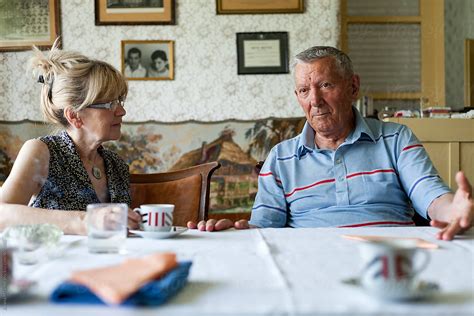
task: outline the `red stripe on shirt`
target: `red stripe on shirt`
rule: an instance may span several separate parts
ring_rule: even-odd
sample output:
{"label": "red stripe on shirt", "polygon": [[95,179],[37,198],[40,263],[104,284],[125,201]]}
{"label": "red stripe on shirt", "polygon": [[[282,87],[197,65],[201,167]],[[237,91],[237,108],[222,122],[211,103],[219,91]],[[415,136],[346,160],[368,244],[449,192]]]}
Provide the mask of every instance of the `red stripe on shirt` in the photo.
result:
{"label": "red stripe on shirt", "polygon": [[[269,173],[260,173],[259,176],[264,176],[262,177],[273,175],[272,172],[267,172]],[[275,177],[275,181],[281,184],[282,182],[281,180]]]}
{"label": "red stripe on shirt", "polygon": [[414,144],[416,145],[411,145],[404,148],[401,150],[403,151],[410,150],[408,149],[419,147],[423,147],[423,145],[421,144]]}
{"label": "red stripe on shirt", "polygon": [[355,224],[351,225],[337,226],[340,228],[362,227],[363,226],[382,225],[414,225],[414,221],[406,222],[387,221],[379,221],[378,222],[374,222]]}
{"label": "red stripe on shirt", "polygon": [[376,170],[364,172],[359,172],[347,175],[346,177],[347,179],[358,176],[365,175],[369,175],[379,173],[395,173],[395,170],[393,169],[378,169]]}
{"label": "red stripe on shirt", "polygon": [[335,181],[334,177],[333,179],[329,179],[323,180],[320,181],[309,185],[304,187],[295,188],[294,190],[289,193],[285,194],[285,197],[288,197],[292,195],[297,191],[305,190],[306,189],[319,185],[327,183],[335,182]]}

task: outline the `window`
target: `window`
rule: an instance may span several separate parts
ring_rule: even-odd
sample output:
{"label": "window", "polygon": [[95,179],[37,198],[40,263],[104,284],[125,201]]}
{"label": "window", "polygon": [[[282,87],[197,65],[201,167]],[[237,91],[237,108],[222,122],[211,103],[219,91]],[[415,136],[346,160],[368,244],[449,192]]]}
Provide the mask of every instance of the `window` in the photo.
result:
{"label": "window", "polygon": [[341,38],[342,50],[349,54],[353,62],[355,70],[361,77],[361,94],[373,96],[374,100],[374,108],[379,110],[387,105],[402,109],[418,109],[422,101],[424,106],[445,106],[444,51],[444,0],[341,0]]}

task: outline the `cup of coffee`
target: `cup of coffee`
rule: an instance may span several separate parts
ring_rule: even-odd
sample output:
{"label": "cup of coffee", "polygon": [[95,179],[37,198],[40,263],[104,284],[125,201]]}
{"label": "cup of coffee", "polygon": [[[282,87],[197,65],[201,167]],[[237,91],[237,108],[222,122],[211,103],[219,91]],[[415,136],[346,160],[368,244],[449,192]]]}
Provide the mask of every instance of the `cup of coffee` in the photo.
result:
{"label": "cup of coffee", "polygon": [[173,218],[174,204],[145,204],[133,210],[140,214],[142,218],[142,223],[141,227],[144,231],[161,232],[167,232],[171,230],[173,223]]}
{"label": "cup of coffee", "polygon": [[380,298],[395,300],[409,298],[413,295],[417,288],[417,277],[420,272],[425,269],[430,259],[429,253],[425,250],[417,248],[416,242],[411,240],[400,240],[395,239],[391,240],[375,241],[364,242],[360,244],[360,252],[363,263],[360,279],[360,283],[367,291]]}

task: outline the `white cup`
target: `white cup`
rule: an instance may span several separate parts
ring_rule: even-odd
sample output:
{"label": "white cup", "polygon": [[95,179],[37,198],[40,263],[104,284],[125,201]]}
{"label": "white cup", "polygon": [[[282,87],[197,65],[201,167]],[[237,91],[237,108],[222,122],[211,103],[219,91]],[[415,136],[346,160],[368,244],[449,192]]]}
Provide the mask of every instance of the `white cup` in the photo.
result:
{"label": "white cup", "polygon": [[[428,264],[430,257],[427,251],[417,248],[416,241],[406,240],[392,240],[388,241],[376,241],[364,242],[360,244],[360,252],[363,262],[363,267],[360,279],[361,285],[372,294],[380,298],[394,300],[408,298],[416,291],[416,280],[417,276]],[[417,260],[417,267],[414,266]]]}
{"label": "white cup", "polygon": [[174,204],[145,204],[140,206],[140,208],[135,208],[134,211],[138,212],[142,217],[142,223],[141,228],[145,231],[170,231],[172,227],[173,223],[173,218]]}

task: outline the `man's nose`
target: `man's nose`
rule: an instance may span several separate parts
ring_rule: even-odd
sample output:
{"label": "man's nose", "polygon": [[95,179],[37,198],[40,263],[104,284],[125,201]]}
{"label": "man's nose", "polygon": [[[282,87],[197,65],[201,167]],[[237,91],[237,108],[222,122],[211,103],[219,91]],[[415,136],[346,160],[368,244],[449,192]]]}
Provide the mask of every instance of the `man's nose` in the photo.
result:
{"label": "man's nose", "polygon": [[323,98],[322,97],[320,90],[317,88],[312,88],[310,94],[310,103],[312,107],[318,107],[321,103]]}

